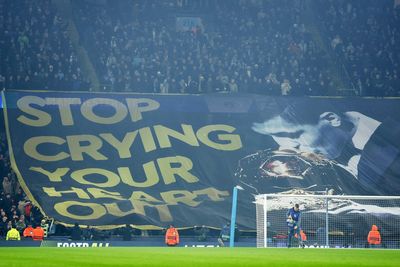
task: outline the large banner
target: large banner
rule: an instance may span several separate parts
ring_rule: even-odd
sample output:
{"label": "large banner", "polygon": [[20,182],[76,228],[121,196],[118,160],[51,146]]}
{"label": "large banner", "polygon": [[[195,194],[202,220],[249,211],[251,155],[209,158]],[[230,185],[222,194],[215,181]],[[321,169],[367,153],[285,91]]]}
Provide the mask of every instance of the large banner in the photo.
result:
{"label": "large banner", "polygon": [[45,215],[67,225],[76,223],[100,227],[116,227],[128,223],[141,228],[157,228],[172,224],[178,227],[190,227],[196,225],[219,227],[230,220],[232,189],[238,185],[245,190],[239,191],[237,221],[239,228],[255,229],[254,195],[262,193],[287,193],[318,194],[328,192],[332,194],[351,194],[398,195],[400,186],[400,163],[399,159],[400,139],[400,101],[396,99],[346,99],[269,97],[256,95],[205,95],[201,96],[86,93],[34,92],[11,91],[2,95],[12,165],[24,190]]}

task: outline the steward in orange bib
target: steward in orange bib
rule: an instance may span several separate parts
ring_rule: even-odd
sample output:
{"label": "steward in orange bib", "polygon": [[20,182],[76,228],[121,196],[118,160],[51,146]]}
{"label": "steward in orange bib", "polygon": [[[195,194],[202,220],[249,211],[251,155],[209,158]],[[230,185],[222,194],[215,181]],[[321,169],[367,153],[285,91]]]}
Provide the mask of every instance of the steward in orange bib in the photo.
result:
{"label": "steward in orange bib", "polygon": [[[307,237],[303,230],[300,230],[300,233],[301,239],[303,242],[307,241]],[[297,232],[295,235],[295,238],[298,238]]]}
{"label": "steward in orange bib", "polygon": [[381,244],[381,236],[376,225],[372,225],[370,232],[369,230],[368,239],[368,244],[371,246],[369,247],[373,247]]}
{"label": "steward in orange bib", "polygon": [[23,235],[25,238],[30,237],[34,236],[33,235],[33,232],[34,228],[30,225],[28,225],[28,227],[24,229],[23,234]]}
{"label": "steward in orange bib", "polygon": [[169,228],[170,229],[167,229],[165,237],[165,243],[169,246],[175,246],[179,244],[179,234],[176,228],[174,228],[171,224]]}
{"label": "steward in orange bib", "polygon": [[39,226],[37,226],[33,231],[32,239],[36,241],[42,241],[44,238],[44,230]]}

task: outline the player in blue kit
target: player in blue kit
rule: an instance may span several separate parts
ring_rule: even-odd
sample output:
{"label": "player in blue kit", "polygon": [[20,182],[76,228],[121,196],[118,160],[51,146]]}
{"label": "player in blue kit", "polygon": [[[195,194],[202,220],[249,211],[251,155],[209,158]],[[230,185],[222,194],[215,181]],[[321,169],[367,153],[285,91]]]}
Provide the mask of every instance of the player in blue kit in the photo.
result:
{"label": "player in blue kit", "polygon": [[300,232],[300,223],[301,213],[299,208],[299,204],[295,204],[293,208],[289,209],[287,213],[287,220],[286,220],[288,228],[288,248],[292,247],[291,246],[291,241],[293,236],[297,236],[299,243],[302,248],[304,248],[304,243],[302,240]]}

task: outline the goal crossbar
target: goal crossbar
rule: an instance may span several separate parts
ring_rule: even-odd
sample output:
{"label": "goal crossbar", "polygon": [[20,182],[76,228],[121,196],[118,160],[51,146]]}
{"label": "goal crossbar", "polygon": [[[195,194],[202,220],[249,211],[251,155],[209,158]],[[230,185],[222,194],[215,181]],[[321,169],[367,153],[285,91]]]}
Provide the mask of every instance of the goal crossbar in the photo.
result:
{"label": "goal crossbar", "polygon": [[372,196],[352,195],[307,195],[289,194],[291,195],[283,194],[264,194],[260,195],[257,195],[255,199],[267,197],[291,197],[296,198],[305,197],[309,197],[321,199],[327,199],[325,198],[332,199],[332,198],[339,199],[364,199],[389,200],[393,199],[394,200],[400,200],[400,196]]}

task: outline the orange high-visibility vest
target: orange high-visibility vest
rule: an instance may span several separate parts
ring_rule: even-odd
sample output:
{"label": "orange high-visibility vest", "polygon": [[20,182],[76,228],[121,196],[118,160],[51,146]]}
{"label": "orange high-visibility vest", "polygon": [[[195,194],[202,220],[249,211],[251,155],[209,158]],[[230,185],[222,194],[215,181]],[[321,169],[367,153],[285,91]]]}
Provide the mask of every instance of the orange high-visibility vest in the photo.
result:
{"label": "orange high-visibility vest", "polygon": [[[303,230],[300,230],[300,234],[302,241],[306,241],[307,239],[307,237]],[[296,232],[295,237],[296,238],[298,238],[298,234]]]}
{"label": "orange high-visibility vest", "polygon": [[168,245],[175,245],[179,244],[179,235],[177,229],[173,227],[172,227],[167,230],[165,238],[165,243]]}
{"label": "orange high-visibility vest", "polygon": [[23,236],[26,237],[31,237],[33,236],[33,232],[34,228],[29,226],[30,227],[25,228],[23,232]]}
{"label": "orange high-visibility vest", "polygon": [[368,243],[372,245],[377,245],[381,244],[381,236],[376,225],[372,225],[371,231],[369,232],[368,237]]}
{"label": "orange high-visibility vest", "polygon": [[38,241],[42,241],[44,238],[44,230],[40,227],[39,226],[34,229],[33,228],[33,232],[32,239]]}
{"label": "orange high-visibility vest", "polygon": [[303,230],[301,230],[300,233],[302,240],[302,241],[306,241],[307,239],[307,237]]}

